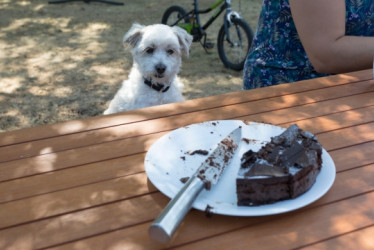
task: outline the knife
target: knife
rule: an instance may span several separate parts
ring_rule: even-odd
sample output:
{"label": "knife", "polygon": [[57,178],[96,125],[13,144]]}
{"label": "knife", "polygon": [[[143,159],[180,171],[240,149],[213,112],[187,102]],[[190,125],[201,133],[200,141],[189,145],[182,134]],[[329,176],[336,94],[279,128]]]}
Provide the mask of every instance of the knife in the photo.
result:
{"label": "knife", "polygon": [[216,145],[216,147],[212,152],[200,166],[193,176],[189,178],[189,179],[182,188],[168,204],[156,220],[152,224],[149,229],[149,234],[152,239],[166,244],[169,241],[179,225],[192,206],[193,202],[204,188],[210,190],[212,184],[216,184],[222,175],[224,170],[230,163],[241,139],[241,127],[238,127]]}

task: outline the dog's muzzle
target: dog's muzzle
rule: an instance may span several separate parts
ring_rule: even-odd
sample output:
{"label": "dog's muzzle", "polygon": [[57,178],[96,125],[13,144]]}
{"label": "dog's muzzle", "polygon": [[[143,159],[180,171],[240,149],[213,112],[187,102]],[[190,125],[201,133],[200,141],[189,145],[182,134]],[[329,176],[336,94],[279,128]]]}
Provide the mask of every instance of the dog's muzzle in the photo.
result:
{"label": "dog's muzzle", "polygon": [[155,65],[155,75],[153,75],[157,78],[161,78],[163,77],[167,67],[162,63],[157,63],[159,64]]}
{"label": "dog's muzzle", "polygon": [[163,75],[166,69],[166,66],[164,64],[160,63],[156,65],[155,68],[157,72],[159,75]]}

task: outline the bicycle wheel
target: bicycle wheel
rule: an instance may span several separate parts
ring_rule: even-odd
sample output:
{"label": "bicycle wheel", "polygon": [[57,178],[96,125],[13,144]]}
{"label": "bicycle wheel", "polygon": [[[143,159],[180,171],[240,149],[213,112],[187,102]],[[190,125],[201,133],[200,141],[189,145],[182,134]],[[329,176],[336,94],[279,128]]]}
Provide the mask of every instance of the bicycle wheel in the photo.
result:
{"label": "bicycle wheel", "polygon": [[253,33],[250,27],[244,20],[240,19],[233,19],[231,25],[229,23],[227,28],[229,36],[229,40],[226,34],[224,24],[220,29],[217,41],[217,45],[219,56],[224,65],[228,68],[239,71],[243,69],[245,61],[251,45],[253,37]]}
{"label": "bicycle wheel", "polygon": [[[179,6],[171,6],[164,12],[161,23],[164,24],[171,26],[175,25],[178,20],[182,17],[187,15],[187,13],[185,9]],[[189,23],[189,19],[187,17],[185,18],[184,19],[184,23]],[[181,23],[182,19],[180,22],[177,23]]]}

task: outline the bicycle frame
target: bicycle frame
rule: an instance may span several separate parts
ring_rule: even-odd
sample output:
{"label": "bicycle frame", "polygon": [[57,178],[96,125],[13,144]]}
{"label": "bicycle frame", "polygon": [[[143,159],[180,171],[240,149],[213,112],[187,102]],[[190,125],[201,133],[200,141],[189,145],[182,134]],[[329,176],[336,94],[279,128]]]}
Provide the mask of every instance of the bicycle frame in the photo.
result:
{"label": "bicycle frame", "polygon": [[[180,17],[172,26],[177,25],[180,20],[187,18],[185,17],[191,16],[195,17],[200,31],[201,32],[207,29],[217,18],[224,10],[227,10],[227,12],[231,11],[231,1],[229,0],[219,0],[208,8],[204,10],[199,10],[198,5],[198,1],[194,0],[194,9],[189,12],[184,16]],[[220,6],[220,9],[216,12],[213,15],[202,27],[200,24],[200,19],[199,15],[208,13],[215,9]],[[189,29],[186,27],[190,34],[192,27]]]}
{"label": "bicycle frame", "polygon": [[[207,9],[198,11],[198,5],[197,0],[194,0],[195,9],[195,13],[199,14],[203,14],[208,13],[215,9],[219,6],[221,6],[219,10],[213,14],[213,15],[202,27],[201,26],[202,30],[206,30],[220,15],[223,11],[229,7],[231,8],[230,5],[230,1],[220,0],[219,0],[210,7]],[[197,19],[197,21],[200,25],[199,15],[196,15]]]}

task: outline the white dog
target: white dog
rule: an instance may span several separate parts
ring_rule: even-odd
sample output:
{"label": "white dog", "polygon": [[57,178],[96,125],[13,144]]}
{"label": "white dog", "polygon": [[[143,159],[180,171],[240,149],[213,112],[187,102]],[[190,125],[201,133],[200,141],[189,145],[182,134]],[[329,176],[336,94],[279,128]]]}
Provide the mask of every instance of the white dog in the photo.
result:
{"label": "white dog", "polygon": [[124,45],[130,45],[132,48],[133,66],[129,75],[129,79],[123,82],[121,87],[114,97],[104,114],[109,114],[129,110],[137,109],[150,106],[182,101],[184,100],[181,92],[183,85],[178,79],[177,74],[181,66],[181,60],[182,54],[188,56],[192,38],[186,31],[178,27],[171,27],[161,24],[156,24],[148,26],[133,24],[131,28],[125,35],[123,39]]}

